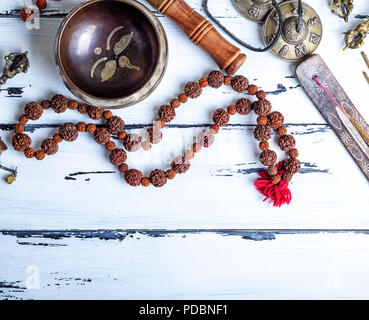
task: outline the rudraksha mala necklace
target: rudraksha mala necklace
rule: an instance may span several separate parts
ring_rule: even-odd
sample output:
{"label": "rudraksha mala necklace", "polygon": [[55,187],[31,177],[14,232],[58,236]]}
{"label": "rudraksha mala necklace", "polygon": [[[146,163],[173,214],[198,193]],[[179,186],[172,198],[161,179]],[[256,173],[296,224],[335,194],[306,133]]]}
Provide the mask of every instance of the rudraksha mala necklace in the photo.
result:
{"label": "rudraksha mala necklace", "polygon": [[[284,122],[284,117],[280,112],[276,111],[271,112],[272,107],[270,102],[266,99],[266,94],[255,85],[249,83],[248,79],[241,75],[232,77],[223,75],[220,71],[212,71],[207,78],[203,78],[196,82],[188,82],[183,92],[176,98],[172,99],[168,105],[162,105],[158,111],[159,118],[155,121],[152,127],[148,128],[144,139],[136,134],[128,134],[124,129],[125,123],[120,117],[114,116],[110,110],[105,110],[98,107],[81,104],[74,100],[69,100],[61,95],[56,95],[50,100],[45,100],[39,103],[35,102],[28,103],[25,108],[24,114],[19,117],[19,123],[14,126],[15,135],[12,140],[13,147],[17,151],[23,152],[27,158],[44,159],[46,155],[50,156],[56,154],[58,150],[58,144],[64,140],[71,142],[76,140],[80,132],[87,132],[93,135],[96,142],[105,146],[110,153],[109,157],[110,161],[124,176],[127,183],[132,186],[150,186],[161,187],[178,174],[184,174],[190,167],[190,162],[201,149],[211,147],[220,128],[229,122],[231,116],[236,114],[247,115],[253,110],[258,116],[254,136],[259,142],[259,148],[261,149],[260,162],[268,168],[259,172],[259,177],[255,182],[256,189],[265,196],[265,200],[270,199],[274,206],[280,206],[291,202],[291,194],[288,187],[293,175],[300,170],[300,163],[294,137],[288,134]],[[227,109],[219,108],[213,114],[213,123],[210,128],[202,131],[193,146],[171,162],[171,169],[165,171],[158,169],[152,171],[147,177],[140,170],[128,168],[126,163],[127,157],[126,151],[131,152],[138,151],[141,147],[145,150],[151,149],[152,145],[160,142],[162,138],[161,129],[175,118],[177,108],[191,99],[195,99],[200,96],[204,87],[220,88],[222,84],[229,85],[237,92],[242,93],[246,92],[251,96],[255,96],[259,100],[252,102],[246,98],[238,99],[234,105],[229,105]],[[92,123],[87,124],[83,122],[63,124],[52,138],[47,139],[42,142],[40,150],[35,151],[31,146],[32,140],[24,131],[24,125],[30,120],[38,120],[42,115],[44,109],[51,108],[57,113],[63,113],[68,109],[77,110],[82,114],[87,113],[92,120],[106,119],[106,123],[101,128]],[[277,153],[270,150],[268,141],[271,137],[272,129],[276,130],[279,140],[279,145],[282,150],[288,153],[290,159],[277,163]],[[116,147],[115,143],[111,140],[112,135],[117,135],[118,139],[122,141],[125,149]]]}

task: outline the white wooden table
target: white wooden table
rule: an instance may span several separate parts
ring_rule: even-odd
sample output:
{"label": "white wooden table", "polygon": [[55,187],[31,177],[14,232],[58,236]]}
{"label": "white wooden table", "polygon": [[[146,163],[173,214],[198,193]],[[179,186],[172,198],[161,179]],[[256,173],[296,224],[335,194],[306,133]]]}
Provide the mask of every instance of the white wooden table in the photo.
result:
{"label": "white wooden table", "polygon": [[[196,157],[189,172],[161,189],[129,187],[107,159],[107,153],[86,134],[73,144],[61,143],[58,155],[40,162],[26,159],[11,148],[0,159],[3,164],[19,166],[19,178],[11,187],[3,180],[7,174],[1,171],[0,194],[0,299],[75,299],[79,298],[130,299],[240,299],[369,298],[369,217],[368,182],[333,132],[300,87],[294,76],[294,65],[278,59],[268,52],[261,54],[247,51],[248,60],[239,72],[267,91],[272,104],[285,115],[289,131],[295,135],[303,164],[301,174],[296,175],[291,185],[293,199],[292,204],[279,209],[262,202],[263,197],[252,186],[259,168],[257,144],[252,136],[256,116],[235,117],[229,125],[221,130],[213,146]],[[50,6],[42,13],[39,30],[28,30],[18,16],[23,0],[0,2],[0,57],[12,51],[29,51],[31,66],[29,72],[8,82],[0,91],[0,134],[10,147],[13,126],[28,101],[39,101],[58,92],[72,98],[56,71],[53,50],[57,29],[66,13],[81,1],[77,0],[48,1]],[[142,133],[154,118],[158,107],[180,92],[187,81],[200,78],[217,67],[206,54],[187,40],[178,27],[162,15],[157,14],[167,33],[170,53],[166,74],[158,88],[149,98],[132,107],[116,111],[126,121],[128,129]],[[343,52],[343,32],[359,23],[369,12],[369,1],[355,1],[355,11],[347,24],[329,12],[328,1],[313,0],[309,2],[319,13],[324,25],[323,41],[317,51],[325,60],[364,117],[369,120],[368,86],[361,72],[366,69],[359,50]],[[163,142],[147,153],[142,151],[129,155],[129,164],[146,171],[168,166],[172,157],[191,144],[193,136],[210,124],[212,111],[219,107],[224,107],[242,96],[225,89],[208,92],[179,110],[176,120],[165,129]],[[260,44],[260,26],[245,20],[234,10],[229,0],[211,0],[211,10],[222,22],[248,42]],[[71,110],[59,116],[50,111],[41,120],[25,127],[35,143],[49,136],[64,122],[88,121]],[[190,5],[202,13],[201,0],[188,0]],[[369,39],[364,49],[369,53]]]}

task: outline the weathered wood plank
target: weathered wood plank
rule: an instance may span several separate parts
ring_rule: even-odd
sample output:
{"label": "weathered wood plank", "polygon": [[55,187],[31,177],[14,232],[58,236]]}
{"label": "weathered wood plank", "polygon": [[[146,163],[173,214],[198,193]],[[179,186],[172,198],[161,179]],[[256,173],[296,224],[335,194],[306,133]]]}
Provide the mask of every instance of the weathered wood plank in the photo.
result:
{"label": "weathered wood plank", "polygon": [[[6,204],[0,216],[0,228],[8,229],[31,228],[57,229],[70,228],[222,228],[327,228],[367,227],[369,219],[364,209],[368,205],[367,182],[346,152],[337,148],[337,139],[326,125],[306,126],[289,125],[289,130],[294,133],[301,148],[301,157],[303,164],[302,174],[297,175],[291,185],[294,199],[290,206],[279,209],[270,209],[269,205],[262,203],[262,198],[252,186],[259,168],[257,144],[252,137],[253,126],[229,126],[221,130],[214,145],[197,156],[187,174],[178,177],[159,190],[152,187],[143,190],[128,186],[107,159],[107,152],[85,133],[77,141],[71,144],[61,143],[58,156],[48,158],[41,163],[35,160],[25,160],[22,154],[8,151],[4,160],[19,166],[19,178],[11,187],[2,182],[1,202]],[[129,155],[128,166],[139,168],[145,173],[156,168],[167,168],[172,158],[192,143],[192,137],[201,131],[201,127],[184,129],[174,127],[165,129],[163,142],[155,147],[148,153],[141,151]],[[36,129],[32,134],[36,142],[55,132],[54,128]],[[348,192],[343,186],[355,184],[355,192]],[[144,129],[136,129],[132,131],[141,133]]]}
{"label": "weathered wood plank", "polygon": [[[13,80],[0,94],[0,105],[12,105],[13,112],[9,112],[8,108],[0,110],[0,118],[15,118],[25,102],[31,99],[37,100],[48,97],[57,92],[68,94],[55,70],[55,65],[53,55],[53,43],[57,29],[62,19],[51,19],[41,18],[41,30],[27,30],[21,19],[0,19],[0,27],[5,36],[0,39],[1,55],[16,49],[29,51],[32,64],[29,74]],[[128,123],[139,123],[151,121],[155,112],[156,108],[178,93],[187,81],[201,77],[208,72],[216,67],[206,54],[187,40],[178,27],[162,16],[161,20],[168,35],[170,46],[170,54],[168,70],[166,76],[156,92],[148,99],[133,108],[126,109],[118,112],[123,114]],[[287,114],[289,122],[302,122],[301,108],[304,108],[304,122],[312,123],[322,122],[322,118],[299,87],[297,81],[293,77],[293,69],[289,64],[279,60],[269,53],[260,54],[252,52],[246,52],[250,58],[240,71],[269,93],[273,94],[270,98],[275,106]],[[343,53],[341,49],[343,42],[343,37],[338,35],[341,29],[343,33],[348,26],[338,23],[339,19],[330,13],[327,5],[318,1],[315,5],[323,17],[325,27],[323,40],[319,50],[324,58],[325,51],[331,59],[327,61],[332,70],[338,70],[337,75],[358,108],[364,109],[360,102],[360,97],[366,95],[361,88],[367,85],[361,74],[364,65],[360,64],[361,58],[359,52]],[[184,123],[200,123],[209,120],[209,112],[220,105],[226,105],[233,102],[238,95],[230,94],[229,90],[210,91],[200,99],[188,106],[202,105],[201,111],[196,108],[196,112],[181,112],[176,121]],[[258,41],[258,26],[242,18],[230,7],[219,6],[214,4],[214,13],[218,16],[222,16],[218,11],[230,16],[222,19],[233,31],[248,30],[240,35],[246,41],[253,42]],[[67,11],[81,1],[51,1],[51,7],[63,8]],[[6,11],[18,6],[15,1],[10,4],[4,4],[0,11]],[[194,1],[190,3],[197,9],[201,8],[200,1]],[[351,77],[345,75],[357,74],[358,82],[353,82]],[[367,4],[355,7],[365,12]],[[54,121],[54,116],[44,118],[48,121]],[[330,57],[329,52],[335,52],[334,58]],[[363,115],[368,117],[369,113],[364,110]],[[8,96],[18,97],[9,101]],[[21,89],[24,94],[18,94]],[[13,90],[14,94],[8,94]],[[369,97],[365,96],[363,101]],[[353,64],[353,60],[358,63]]]}
{"label": "weathered wood plank", "polygon": [[[84,134],[75,144],[63,143],[57,156],[49,158],[41,163],[25,158],[9,149],[1,158],[4,163],[18,165],[21,174],[15,185],[9,186],[1,180],[0,201],[5,204],[0,214],[0,228],[48,228],[52,229],[75,228],[238,228],[328,228],[362,228],[368,226],[369,220],[364,209],[368,207],[367,182],[296,81],[292,65],[277,59],[270,53],[259,54],[248,51],[248,60],[240,72],[268,92],[273,105],[285,115],[290,131],[296,135],[305,174],[297,176],[291,187],[294,197],[292,205],[280,210],[269,209],[252,185],[259,167],[257,146],[252,136],[255,117],[236,117],[218,136],[214,146],[197,156],[190,171],[160,191],[152,188],[141,190],[127,187],[118,173],[93,173],[115,171],[107,160],[107,153]],[[0,18],[0,25],[3,35],[0,39],[0,55],[16,50],[30,51],[31,67],[29,73],[9,81],[0,93],[0,134],[10,145],[12,127],[27,101],[43,99],[59,92],[71,97],[56,72],[53,51],[54,38],[62,18],[42,17],[40,30],[29,30],[11,11],[23,4],[14,2],[1,2],[0,13],[10,12],[13,18]],[[133,131],[139,132],[155,118],[158,107],[180,92],[187,81],[200,78],[216,67],[206,54],[187,40],[177,26],[164,17],[160,17],[169,38],[170,54],[167,72],[158,89],[147,99],[133,107],[116,111]],[[199,99],[188,103],[179,109],[176,120],[165,130],[163,142],[147,154],[141,152],[130,156],[128,164],[146,171],[166,167],[172,157],[190,145],[193,136],[209,123],[214,109],[230,104],[243,95],[233,93],[227,88],[219,90],[209,90]],[[342,52],[343,32],[348,26],[330,13],[326,2],[314,1],[313,5],[320,12],[324,25],[324,35],[319,51],[365,118],[369,120],[369,109],[365,107],[369,97],[366,80],[360,75],[364,67],[359,51]],[[232,31],[240,33],[245,41],[258,43],[260,27],[238,16],[229,3],[213,1],[212,10]],[[87,121],[85,117],[70,111],[58,116],[50,111],[38,122],[27,127],[38,148],[44,138],[55,132],[57,125],[64,122]],[[50,8],[56,14],[64,14],[79,1],[63,1],[50,1]],[[366,13],[368,3],[357,3],[356,12]],[[200,0],[188,2],[199,10]],[[358,19],[352,18],[352,25]]]}
{"label": "weathered wood plank", "polygon": [[313,232],[297,233],[293,231],[254,231],[250,230],[209,232],[191,231],[166,232],[162,231],[123,231],[104,230],[79,232],[2,232],[0,252],[0,299],[292,299],[368,299],[368,258],[367,253],[369,249],[368,232]]}

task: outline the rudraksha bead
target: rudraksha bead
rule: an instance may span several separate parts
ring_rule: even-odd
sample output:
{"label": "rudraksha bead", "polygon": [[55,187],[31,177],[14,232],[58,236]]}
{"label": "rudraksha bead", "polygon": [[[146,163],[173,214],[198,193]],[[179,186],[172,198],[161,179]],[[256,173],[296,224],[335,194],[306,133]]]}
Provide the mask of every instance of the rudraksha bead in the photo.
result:
{"label": "rudraksha bead", "polygon": [[277,166],[273,164],[274,165],[270,165],[267,170],[267,173],[271,176],[277,175],[278,171],[278,170]]}
{"label": "rudraksha bead", "polygon": [[249,85],[248,89],[248,93],[251,95],[255,95],[257,93],[258,89],[259,88],[255,85]]}
{"label": "rudraksha bead", "polygon": [[214,142],[215,141],[215,137],[211,130],[205,130],[201,132],[198,138],[198,141],[201,146],[207,148],[211,146]]}
{"label": "rudraksha bead", "polygon": [[192,149],[194,153],[196,153],[200,152],[202,147],[201,146],[199,143],[194,143]]}
{"label": "rudraksha bead", "polygon": [[123,144],[127,151],[131,152],[135,152],[139,150],[141,146],[142,137],[137,134],[128,134],[124,141],[123,140]]}
{"label": "rudraksha bead", "polygon": [[227,75],[225,76],[224,77],[224,84],[228,86],[229,85],[230,85],[232,81],[232,77]]}
{"label": "rudraksha bead", "polygon": [[237,112],[242,115],[246,115],[250,113],[251,111],[251,102],[249,99],[245,98],[242,98],[237,100],[235,105],[236,107]]}
{"label": "rudraksha bead", "polygon": [[68,108],[68,100],[65,96],[57,94],[51,100],[50,107],[57,113],[61,113],[65,112]]}
{"label": "rudraksha bead", "polygon": [[181,103],[186,103],[188,101],[188,97],[185,93],[181,93],[178,97],[178,99],[180,102]]}
{"label": "rudraksha bead", "polygon": [[262,151],[259,158],[262,164],[266,166],[269,166],[275,164],[277,160],[277,155],[274,151],[270,150],[264,150],[266,151]]}
{"label": "rudraksha bead", "polygon": [[166,177],[171,180],[175,178],[176,174],[174,170],[172,169],[170,169],[166,171]]}
{"label": "rudraksha bead", "polygon": [[127,154],[126,153],[123,149],[115,149],[110,153],[109,158],[110,162],[114,165],[117,166],[121,165],[121,164],[126,162],[127,158]]}
{"label": "rudraksha bead", "polygon": [[152,143],[150,141],[146,140],[142,142],[141,145],[143,150],[146,151],[150,150],[152,147]]}
{"label": "rudraksha bead", "polygon": [[20,134],[24,132],[24,126],[21,124],[16,124],[14,128],[14,132],[17,134]]}
{"label": "rudraksha bead", "polygon": [[108,131],[112,134],[118,134],[123,131],[125,124],[123,120],[120,117],[116,116],[112,116],[111,119],[110,117],[106,123],[106,127]]}
{"label": "rudraksha bead", "polygon": [[142,172],[136,169],[132,169],[125,171],[125,179],[128,184],[132,186],[136,186],[140,185],[141,181],[141,180],[143,176]]}
{"label": "rudraksha bead", "polygon": [[37,120],[42,116],[43,110],[42,106],[38,103],[34,102],[30,102],[32,103],[28,103],[25,107],[25,115],[28,119],[33,120]]}
{"label": "rudraksha bead", "polygon": [[219,132],[220,126],[218,124],[214,124],[210,126],[210,129],[213,134],[217,134]]}
{"label": "rudraksha bead", "polygon": [[298,158],[299,154],[298,149],[294,148],[293,148],[289,151],[289,156],[294,159]]}
{"label": "rudraksha bead", "polygon": [[283,168],[288,172],[292,174],[298,173],[300,171],[301,167],[301,163],[298,159],[294,159],[290,158],[290,159],[284,161],[283,164]]}
{"label": "rudraksha bead", "polygon": [[43,160],[45,157],[45,152],[43,150],[39,150],[35,152],[35,158],[38,160]]}
{"label": "rudraksha bead", "polygon": [[194,157],[194,152],[191,150],[186,150],[184,154],[184,157],[186,161],[189,161],[193,159]]}
{"label": "rudraksha bead", "polygon": [[183,174],[187,172],[191,165],[190,162],[183,157],[181,156],[177,156],[179,157],[174,158],[172,164],[171,162],[171,167],[173,171],[177,174]]}
{"label": "rudraksha bead", "polygon": [[149,178],[152,185],[156,187],[160,187],[164,186],[167,182],[167,178],[165,172],[162,170],[156,169],[150,173]]}
{"label": "rudraksha bead", "polygon": [[155,126],[157,128],[161,129],[165,127],[165,121],[159,118],[160,119],[155,120],[153,124],[153,126]]}
{"label": "rudraksha bead", "polygon": [[278,128],[277,131],[278,136],[283,136],[287,134],[287,128],[284,126],[282,126]]}
{"label": "rudraksha bead", "polygon": [[269,126],[270,125],[272,129],[277,129],[282,126],[284,122],[284,118],[282,114],[283,113],[281,113],[277,111],[273,111],[275,112],[271,112],[267,117],[268,117]]}
{"label": "rudraksha bead", "polygon": [[77,123],[76,127],[79,132],[85,132],[86,130],[86,124],[84,122],[81,122]]}
{"label": "rudraksha bead", "polygon": [[263,126],[265,126],[268,122],[268,118],[266,116],[262,115],[261,117],[260,115],[257,119],[257,124]]}
{"label": "rudraksha bead", "polygon": [[59,130],[59,134],[62,139],[69,142],[75,141],[78,137],[78,131],[76,127],[73,123],[66,123],[62,125]]}
{"label": "rudraksha bead", "polygon": [[98,107],[92,106],[88,106],[87,112],[88,112],[89,117],[93,120],[97,120],[101,119],[102,116],[104,111],[103,109]]}
{"label": "rudraksha bead", "polygon": [[48,100],[44,100],[40,102],[41,107],[44,109],[49,109],[50,107],[50,101]]}
{"label": "rudraksha bead", "polygon": [[201,88],[204,88],[208,86],[208,80],[205,78],[203,78],[199,80],[199,84]]}
{"label": "rudraksha bead", "polygon": [[41,145],[41,149],[48,155],[53,155],[57,153],[58,149],[58,144],[51,139],[45,139]]}
{"label": "rudraksha bead", "polygon": [[87,112],[88,106],[85,104],[79,104],[78,108],[77,108],[79,113],[84,114]]}
{"label": "rudraksha bead", "polygon": [[213,115],[213,122],[217,125],[221,126],[225,126],[229,121],[230,120],[230,116],[229,113],[225,110],[221,108],[220,108],[216,110]]}
{"label": "rudraksha bead", "polygon": [[259,148],[263,151],[267,150],[269,149],[269,145],[268,141],[261,141],[259,144]]}
{"label": "rudraksha bead", "polygon": [[263,90],[259,90],[258,92],[257,90],[256,97],[259,99],[264,99],[266,98],[266,94]]}
{"label": "rudraksha bead", "polygon": [[15,150],[18,151],[24,152],[30,146],[32,142],[31,138],[27,135],[23,133],[21,134],[16,134],[12,139],[12,144]]}
{"label": "rudraksha bead", "polygon": [[97,128],[94,134],[94,138],[97,143],[103,145],[104,145],[110,141],[111,136],[109,132],[106,128],[102,127],[103,128]]}
{"label": "rudraksha bead", "polygon": [[53,135],[53,141],[57,143],[61,143],[62,141],[62,140],[61,136],[57,133]]}
{"label": "rudraksha bead", "polygon": [[180,103],[179,99],[175,98],[174,98],[170,101],[170,105],[174,108],[178,108],[179,107],[181,103]]}
{"label": "rudraksha bead", "polygon": [[86,129],[87,132],[91,134],[94,134],[96,130],[96,125],[92,123],[88,123],[90,124],[87,124]]}
{"label": "rudraksha bead", "polygon": [[125,163],[124,163],[118,166],[118,168],[119,172],[124,173],[128,170],[128,165]]}
{"label": "rudraksha bead", "polygon": [[202,92],[202,88],[200,86],[198,82],[188,82],[185,87],[185,93],[189,98],[194,99],[200,96]]}
{"label": "rudraksha bead", "polygon": [[290,182],[292,180],[293,174],[287,171],[283,173],[282,178],[282,179],[287,181]]}
{"label": "rudraksha bead", "polygon": [[237,92],[242,93],[246,91],[249,85],[249,82],[247,78],[241,75],[237,75],[232,79],[231,84],[232,88]]}
{"label": "rudraksha bead", "polygon": [[150,179],[147,177],[143,177],[141,180],[141,185],[145,187],[148,187],[150,184]]}
{"label": "rudraksha bead", "polygon": [[152,144],[156,144],[159,143],[162,139],[162,133],[160,129],[156,127],[151,127],[147,129],[146,139],[147,138]]}
{"label": "rudraksha bead", "polygon": [[158,116],[159,114],[160,119],[166,122],[170,122],[171,121],[175,118],[176,114],[175,109],[169,105],[163,105],[159,108],[158,112]]}
{"label": "rudraksha bead", "polygon": [[219,71],[213,71],[209,74],[208,79],[208,83],[210,87],[215,88],[220,88],[224,81],[224,75]]}
{"label": "rudraksha bead", "polygon": [[227,112],[231,115],[235,115],[237,112],[236,106],[234,105],[229,105],[227,108]]}
{"label": "rudraksha bead", "polygon": [[127,132],[125,131],[123,131],[118,134],[118,139],[120,140],[124,140],[126,138],[127,134]]}
{"label": "rudraksha bead", "polygon": [[27,123],[29,119],[25,116],[25,115],[21,115],[18,119],[19,123],[22,125],[28,124]]}
{"label": "rudraksha bead", "polygon": [[79,104],[78,103],[78,102],[74,100],[70,100],[68,103],[68,105],[69,109],[74,110],[76,110],[77,109]]}
{"label": "rudraksha bead", "polygon": [[296,143],[296,142],[293,136],[291,135],[285,135],[281,137],[280,137],[279,141],[279,145],[282,150],[287,152],[291,149],[295,147]]}
{"label": "rudraksha bead", "polygon": [[254,105],[254,112],[258,115],[268,115],[270,112],[272,108],[272,107],[271,103],[267,100],[263,99],[256,101]]}
{"label": "rudraksha bead", "polygon": [[112,141],[110,141],[105,144],[105,148],[109,151],[113,151],[116,147],[115,143]]}
{"label": "rudraksha bead", "polygon": [[269,140],[271,137],[271,129],[268,125],[264,126],[257,125],[254,131],[254,136],[256,140],[261,141]]}
{"label": "rudraksha bead", "polygon": [[111,111],[109,110],[105,110],[103,113],[103,118],[106,120],[108,120],[113,117],[113,115]]}
{"label": "rudraksha bead", "polygon": [[29,158],[33,158],[35,154],[35,153],[34,149],[29,147],[30,148],[28,148],[24,151],[25,157]]}
{"label": "rudraksha bead", "polygon": [[272,176],[271,178],[271,182],[274,184],[278,184],[281,180],[281,176],[277,174],[277,175]]}

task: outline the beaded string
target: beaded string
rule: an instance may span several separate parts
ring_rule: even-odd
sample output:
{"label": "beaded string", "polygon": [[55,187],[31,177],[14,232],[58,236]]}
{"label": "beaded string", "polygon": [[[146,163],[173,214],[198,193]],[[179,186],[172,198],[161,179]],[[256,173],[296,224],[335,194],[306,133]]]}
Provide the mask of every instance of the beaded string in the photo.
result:
{"label": "beaded string", "polygon": [[[123,119],[113,115],[111,111],[70,100],[62,95],[56,95],[50,100],[44,100],[39,103],[30,101],[25,107],[24,114],[19,117],[19,123],[15,125],[14,130],[15,134],[12,140],[12,145],[16,151],[23,152],[27,158],[34,158],[41,160],[57,153],[59,143],[63,141],[73,142],[78,138],[79,132],[89,132],[98,144],[103,145],[110,151],[109,160],[123,174],[127,183],[132,186],[150,186],[161,187],[177,175],[187,172],[191,165],[190,162],[201,149],[211,147],[220,128],[230,122],[230,117],[236,114],[247,115],[253,110],[258,116],[254,136],[259,142],[260,153],[259,161],[268,168],[259,174],[260,178],[254,183],[257,189],[278,206],[290,202],[290,193],[286,189],[294,174],[300,170],[300,162],[297,158],[299,151],[295,148],[296,142],[292,135],[287,134],[283,115],[277,111],[271,111],[272,105],[266,98],[265,92],[249,82],[247,78],[241,75],[233,76],[225,76],[219,71],[212,71],[207,78],[203,78],[196,82],[188,82],[184,88],[184,92],[179,94],[177,98],[173,98],[168,105],[162,105],[158,111],[158,118],[151,127],[146,130],[146,134],[144,140],[140,135],[127,133],[124,129],[125,124]],[[205,87],[220,88],[223,84],[231,87],[238,93],[247,93],[251,96],[256,96],[257,101],[252,102],[247,98],[238,99],[234,105],[229,105],[226,109],[220,108],[213,113],[213,123],[210,128],[202,131],[191,148],[171,161],[171,168],[166,171],[159,169],[153,170],[147,177],[139,170],[127,167],[127,152],[134,152],[140,149],[150,150],[153,144],[159,143],[162,139],[161,129],[175,118],[177,108],[191,99],[196,99],[201,95]],[[87,113],[91,120],[105,119],[107,123],[102,127],[97,128],[95,124],[80,122],[76,124],[70,123],[63,124],[52,138],[46,139],[42,142],[40,150],[35,151],[31,146],[32,140],[24,131],[24,125],[30,120],[37,120],[41,118],[44,110],[51,108],[57,113],[64,113],[67,109],[76,110],[82,114]],[[289,155],[289,159],[277,164],[277,155],[275,151],[269,149],[268,141],[271,137],[272,128],[279,137],[279,147]],[[123,143],[124,149],[116,147],[115,143],[111,140],[112,135],[117,135],[119,140]]]}

